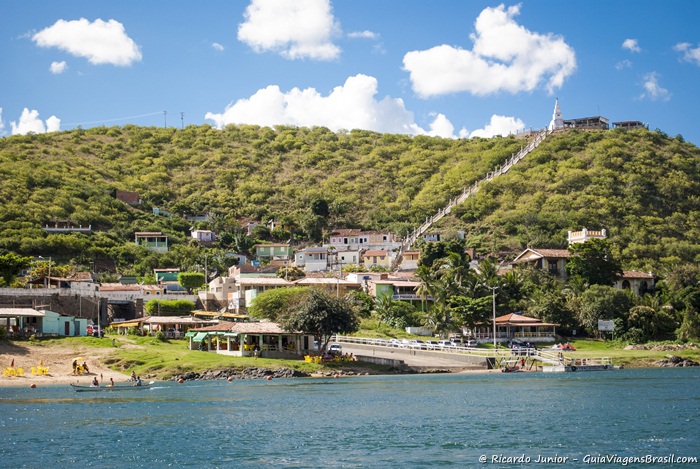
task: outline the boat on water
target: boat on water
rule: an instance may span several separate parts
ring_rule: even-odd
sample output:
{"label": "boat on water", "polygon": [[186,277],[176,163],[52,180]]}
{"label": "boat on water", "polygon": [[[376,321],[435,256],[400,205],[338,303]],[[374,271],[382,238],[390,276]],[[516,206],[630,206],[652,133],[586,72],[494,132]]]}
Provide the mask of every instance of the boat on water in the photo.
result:
{"label": "boat on water", "polygon": [[77,392],[102,392],[125,391],[135,391],[147,389],[151,388],[155,384],[152,380],[149,384],[143,384],[139,386],[128,384],[109,386],[98,386],[86,385],[70,383],[70,386]]}

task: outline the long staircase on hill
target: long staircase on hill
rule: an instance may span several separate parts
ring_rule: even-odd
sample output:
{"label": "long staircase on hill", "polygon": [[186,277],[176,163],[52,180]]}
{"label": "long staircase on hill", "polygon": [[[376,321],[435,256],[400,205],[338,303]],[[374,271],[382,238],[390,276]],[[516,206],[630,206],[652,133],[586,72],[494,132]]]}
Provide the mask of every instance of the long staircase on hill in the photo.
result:
{"label": "long staircase on hill", "polygon": [[504,165],[491,172],[468,188],[464,189],[461,195],[449,201],[447,205],[432,216],[426,218],[425,222],[406,237],[399,251],[392,264],[392,270],[397,270],[402,261],[404,251],[408,250],[417,240],[421,236],[432,227],[432,225],[451,212],[452,208],[459,204],[463,203],[467,198],[475,194],[478,190],[481,184],[492,181],[495,178],[507,172],[511,167],[519,162],[538,147],[545,138],[552,133],[553,129],[544,129],[536,134],[534,138],[524,147],[518,152],[514,154],[506,161]]}

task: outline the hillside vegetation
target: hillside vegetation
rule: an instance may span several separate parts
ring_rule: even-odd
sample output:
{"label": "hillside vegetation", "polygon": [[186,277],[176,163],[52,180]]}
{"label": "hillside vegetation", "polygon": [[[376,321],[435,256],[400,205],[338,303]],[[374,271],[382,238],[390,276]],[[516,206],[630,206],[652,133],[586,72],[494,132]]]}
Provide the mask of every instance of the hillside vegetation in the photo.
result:
{"label": "hillside vegetation", "polygon": [[[525,141],[519,137],[459,140],[386,134],[358,130],[334,133],[325,128],[229,126],[220,131],[209,126],[176,128],[126,127],[101,127],[0,139],[0,250],[31,256],[53,256],[78,265],[90,265],[94,258],[111,258],[122,270],[134,268],[139,275],[152,266],[187,268],[201,261],[201,249],[188,239],[191,223],[180,217],[185,214],[212,213],[212,221],[197,225],[224,235],[222,248],[235,251],[242,221],[275,219],[284,225],[283,235],[303,241],[319,240],[319,234],[331,228],[390,229],[402,235],[515,153]],[[696,262],[700,257],[700,148],[657,131],[614,131],[554,133],[521,163],[480,190],[442,222],[442,228],[465,230],[468,244],[482,253],[509,260],[525,247],[565,247],[567,230],[605,228],[623,267],[657,271],[663,266]],[[172,252],[157,256],[133,245],[135,231],[162,231],[171,237]],[[52,219],[71,219],[75,224],[92,225],[93,234],[48,234],[41,228]],[[111,197],[114,188],[138,192],[144,204],[133,208]],[[152,214],[153,207],[173,213],[172,218]],[[316,211],[319,199],[327,204],[327,214]]]}

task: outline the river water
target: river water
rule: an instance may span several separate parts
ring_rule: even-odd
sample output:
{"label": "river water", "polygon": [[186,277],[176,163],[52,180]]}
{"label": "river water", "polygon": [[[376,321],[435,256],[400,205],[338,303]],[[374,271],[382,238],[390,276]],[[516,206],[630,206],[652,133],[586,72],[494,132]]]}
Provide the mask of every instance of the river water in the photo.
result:
{"label": "river water", "polygon": [[[700,368],[627,370],[583,373],[450,374],[285,379],[162,383],[151,389],[118,393],[77,393],[67,386],[44,386],[37,388],[0,388],[0,467],[236,467],[482,467],[578,467],[648,467],[652,457],[666,458],[652,467],[698,467],[698,463],[672,465],[669,458],[700,457]],[[647,458],[636,464],[631,458]],[[551,457],[547,464],[537,462]]]}

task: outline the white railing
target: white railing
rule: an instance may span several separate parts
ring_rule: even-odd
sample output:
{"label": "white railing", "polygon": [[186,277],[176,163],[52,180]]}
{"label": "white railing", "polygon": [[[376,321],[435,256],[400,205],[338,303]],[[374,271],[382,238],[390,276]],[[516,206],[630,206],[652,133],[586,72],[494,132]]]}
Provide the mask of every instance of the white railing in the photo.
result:
{"label": "white railing", "polygon": [[491,181],[496,177],[505,173],[514,165],[520,161],[531,152],[536,149],[547,136],[553,132],[549,129],[544,129],[536,134],[534,138],[524,147],[510,157],[502,166],[491,172],[468,188],[463,189],[462,194],[450,200],[444,208],[438,210],[434,215],[427,217],[424,223],[408,235],[404,241],[398,252],[393,266],[393,270],[397,269],[400,264],[403,255],[403,251],[408,250],[415,243],[419,236],[425,233],[432,225],[451,212],[453,207],[464,202],[469,197],[473,195],[478,191],[480,184]]}
{"label": "white railing", "polygon": [[487,349],[472,347],[466,347],[458,345],[444,346],[432,344],[425,344],[412,345],[408,343],[391,343],[386,339],[365,338],[346,336],[335,336],[330,340],[339,343],[356,344],[368,346],[379,347],[389,350],[398,349],[432,352],[437,352],[451,354],[475,356],[488,358],[495,357],[509,357],[513,354],[510,348]]}

